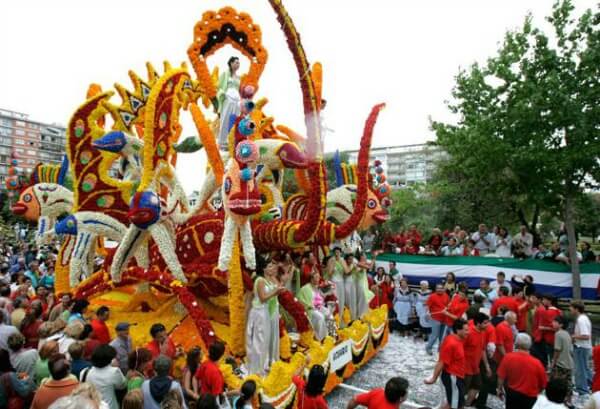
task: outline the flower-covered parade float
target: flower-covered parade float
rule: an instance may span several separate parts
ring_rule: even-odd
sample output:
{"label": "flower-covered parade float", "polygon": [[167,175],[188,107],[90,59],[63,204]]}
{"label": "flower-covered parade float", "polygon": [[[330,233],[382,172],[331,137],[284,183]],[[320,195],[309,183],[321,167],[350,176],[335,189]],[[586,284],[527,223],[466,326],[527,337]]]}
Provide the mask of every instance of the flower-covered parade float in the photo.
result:
{"label": "flower-covered parade float", "polygon": [[[389,188],[379,166],[370,166],[369,157],[374,125],[383,104],[374,106],[366,120],[356,165],[338,164],[338,187],[328,191],[319,116],[321,106],[322,70],[320,63],[310,65],[292,21],[279,0],[270,0],[298,70],[306,128],[304,136],[280,124],[266,114],[266,98],[258,98],[260,78],[268,59],[260,28],[248,14],[229,7],[205,12],[193,31],[193,40],[187,51],[192,68],[165,63],[161,73],[148,63],[146,77],[130,72],[132,87],[115,84],[116,93],[91,84],[86,99],[68,121],[66,160],[61,166],[38,165],[29,185],[18,187],[22,191],[13,211],[38,225],[36,240],[40,246],[59,236],[62,242],[55,268],[57,293],[69,293],[89,300],[93,308],[104,304],[111,308],[111,323],[130,321],[134,346],[142,346],[150,340],[149,327],[156,322],[164,324],[174,342],[187,350],[198,344],[204,350],[217,339],[226,343],[227,355],[243,365],[246,358],[245,342],[248,307],[257,273],[257,256],[276,251],[301,254],[308,250],[325,256],[333,243],[342,241],[357,231],[386,220]],[[366,363],[388,342],[387,307],[372,308],[360,318],[350,322],[348,310],[334,312],[334,330],[318,342],[304,306],[291,290],[283,291],[276,297],[288,320],[279,324],[279,358],[264,375],[248,374],[259,386],[259,399],[280,408],[295,408],[296,388],[291,378],[310,354],[310,364],[322,364],[329,373],[325,390],[329,392]],[[218,72],[208,70],[207,59],[226,44],[233,47],[250,60],[250,70],[239,78],[239,102],[229,120],[208,119],[212,110],[220,109]],[[197,202],[191,207],[176,173],[177,156],[182,152],[180,115],[190,115],[198,131],[195,145],[203,147],[210,167],[198,170],[202,184]],[[232,365],[223,362],[219,365],[229,389],[238,389],[245,378],[234,373]],[[293,173],[299,191],[284,193],[283,174]],[[226,149],[216,141],[222,126],[228,126]],[[72,191],[62,185],[68,170],[74,183]],[[341,363],[331,354],[344,348],[347,359]],[[93,263],[99,254],[104,260],[100,268]],[[104,245],[109,242],[118,243],[113,248]]]}

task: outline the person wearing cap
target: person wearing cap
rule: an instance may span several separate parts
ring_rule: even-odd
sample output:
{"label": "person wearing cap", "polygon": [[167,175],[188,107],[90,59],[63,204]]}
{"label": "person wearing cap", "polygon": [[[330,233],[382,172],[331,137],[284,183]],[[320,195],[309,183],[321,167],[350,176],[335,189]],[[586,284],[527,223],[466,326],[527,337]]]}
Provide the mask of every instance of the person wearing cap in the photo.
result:
{"label": "person wearing cap", "polygon": [[110,344],[117,352],[116,358],[119,364],[119,367],[124,374],[126,374],[128,370],[128,359],[129,353],[133,350],[131,338],[129,334],[129,329],[131,325],[129,322],[119,322],[115,328],[117,335],[115,338]]}

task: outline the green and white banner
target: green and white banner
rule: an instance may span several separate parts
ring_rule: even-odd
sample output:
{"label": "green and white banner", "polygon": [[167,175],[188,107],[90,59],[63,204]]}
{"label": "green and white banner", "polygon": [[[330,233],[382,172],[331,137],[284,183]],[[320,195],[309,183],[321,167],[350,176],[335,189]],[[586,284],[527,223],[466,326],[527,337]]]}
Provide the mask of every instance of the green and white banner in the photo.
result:
{"label": "green and white banner", "polygon": [[[569,265],[552,261],[531,259],[521,260],[510,258],[484,257],[442,257],[401,255],[390,253],[385,253],[377,256],[376,265],[384,267],[388,272],[390,260],[396,262],[396,268],[412,283],[416,283],[421,280],[428,280],[431,285],[444,279],[448,272],[453,272],[456,276],[458,281],[467,281],[470,287],[478,288],[480,278],[495,279],[498,272],[503,270],[508,280],[514,275],[533,275],[537,292],[548,293],[561,298],[572,298],[572,277]],[[597,296],[597,288],[600,277],[600,263],[585,263],[580,265],[581,275],[582,295],[584,299],[595,300]]]}

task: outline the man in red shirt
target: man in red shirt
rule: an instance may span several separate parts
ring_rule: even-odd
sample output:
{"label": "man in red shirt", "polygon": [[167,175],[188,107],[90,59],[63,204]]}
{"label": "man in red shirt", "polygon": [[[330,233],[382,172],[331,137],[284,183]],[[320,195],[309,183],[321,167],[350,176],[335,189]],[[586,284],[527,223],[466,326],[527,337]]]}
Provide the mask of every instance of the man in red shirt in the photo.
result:
{"label": "man in red shirt", "polygon": [[442,284],[437,284],[436,287],[435,292],[428,297],[426,304],[432,319],[431,322],[431,333],[426,346],[426,350],[429,355],[432,355],[432,349],[437,339],[438,342],[438,349],[441,345],[445,330],[445,317],[444,312],[446,309],[449,302],[449,297]]}
{"label": "man in red shirt", "polygon": [[482,362],[487,376],[491,376],[491,371],[486,352],[486,328],[489,324],[489,318],[486,314],[479,312],[474,316],[473,320],[469,321],[469,327],[468,334],[464,341],[465,369],[465,386],[467,393],[466,406],[471,406],[482,386],[482,378],[480,370],[480,366]]}
{"label": "man in red shirt", "polygon": [[431,378],[425,380],[425,384],[434,384],[440,376],[445,389],[448,406],[447,407],[451,409],[458,409],[463,407],[465,402],[465,386],[464,381],[466,368],[465,361],[465,354],[463,342],[468,335],[469,331],[467,322],[459,318],[454,321],[452,328],[454,333],[447,336],[444,340],[441,347],[439,358]]}
{"label": "man in red shirt", "polygon": [[151,326],[150,333],[153,339],[145,346],[152,354],[153,359],[162,354],[168,357],[173,360],[177,359],[178,353],[177,348],[167,333],[164,325],[160,323],[156,323]]}
{"label": "man in red shirt", "polygon": [[516,322],[516,315],[512,310],[505,313],[505,319],[496,326],[496,350],[494,358],[497,364],[500,365],[503,358],[507,353],[513,352],[514,338],[512,327]]}
{"label": "man in red shirt", "polygon": [[92,319],[90,323],[93,330],[94,338],[102,344],[106,344],[110,343],[111,339],[109,330],[106,323],[108,321],[110,314],[109,308],[105,306],[100,306],[96,312],[96,318]]}
{"label": "man in red shirt", "polygon": [[531,338],[528,334],[520,333],[516,339],[516,351],[507,354],[502,360],[502,362],[498,369],[498,384],[497,395],[502,399],[506,394],[506,409],[531,409],[534,405],[538,396],[545,387],[547,383],[547,377],[544,367],[539,360],[530,355],[529,351],[532,345]]}
{"label": "man in red shirt", "polygon": [[[469,306],[469,302],[467,297],[468,289],[468,284],[465,282],[460,282],[457,287],[457,292],[452,298],[449,305],[445,312],[445,321],[447,328],[451,328],[455,320],[462,318],[463,314],[468,310]],[[447,333],[449,332],[447,329]]]}
{"label": "man in red shirt", "polygon": [[501,287],[499,290],[499,298],[496,299],[493,304],[490,313],[492,317],[496,316],[498,314],[498,310],[501,306],[505,306],[509,310],[514,312],[518,311],[519,304],[514,298],[509,295],[510,293],[507,287]]}
{"label": "man in red shirt", "polygon": [[224,391],[224,385],[225,385],[223,376],[218,366],[218,362],[224,354],[225,350],[225,346],[221,341],[216,341],[209,346],[209,359],[202,363],[197,370],[195,375],[201,386],[201,394],[210,394],[216,396],[221,395]]}
{"label": "man in red shirt", "polygon": [[554,306],[554,297],[550,295],[542,295],[542,307],[537,310],[535,315],[535,319],[537,330],[535,333],[535,337],[536,345],[535,344],[536,355],[541,360],[544,367],[547,367],[549,359],[553,356],[555,332],[552,322],[556,316],[561,315],[561,311]]}
{"label": "man in red shirt", "polygon": [[482,359],[480,366],[480,372],[482,379],[482,386],[473,405],[477,408],[487,408],[487,399],[490,392],[494,393],[496,386],[496,381],[495,376],[497,368],[495,361],[491,359],[494,355],[496,348],[496,328],[491,323],[485,327],[485,343],[486,347],[485,352],[491,372],[492,373],[488,373]]}
{"label": "man in red shirt", "polygon": [[353,409],[360,405],[372,409],[398,409],[402,403],[407,399],[409,384],[407,380],[401,377],[395,377],[388,380],[385,386],[385,389],[379,388],[366,393],[360,394],[351,399],[345,409]]}
{"label": "man in red shirt", "polygon": [[527,321],[529,309],[531,308],[530,304],[525,297],[524,290],[521,288],[515,288],[513,292],[515,300],[518,306],[517,315],[517,321],[516,326],[519,332],[527,332]]}

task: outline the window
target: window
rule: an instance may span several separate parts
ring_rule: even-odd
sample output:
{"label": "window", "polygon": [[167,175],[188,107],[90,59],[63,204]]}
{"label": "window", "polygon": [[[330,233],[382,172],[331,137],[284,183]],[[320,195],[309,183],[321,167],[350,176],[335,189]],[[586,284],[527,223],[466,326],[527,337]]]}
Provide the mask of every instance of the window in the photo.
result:
{"label": "window", "polygon": [[0,147],[0,155],[10,155],[11,151],[10,148],[2,147]]}
{"label": "window", "polygon": [[12,146],[12,143],[11,138],[1,137],[0,138],[0,144],[11,146]]}
{"label": "window", "polygon": [[28,136],[33,138],[37,138],[38,134],[34,132],[27,132],[27,134]]}
{"label": "window", "polygon": [[26,142],[22,139],[15,139],[15,144],[20,145],[24,145],[25,143]]}
{"label": "window", "polygon": [[19,120],[15,120],[15,125],[17,126],[24,127],[26,126],[25,122]]}
{"label": "window", "polygon": [[20,154],[24,154],[25,150],[24,152],[24,149],[18,148],[14,150],[16,151],[15,152]]}
{"label": "window", "polygon": [[15,132],[15,134],[19,136],[23,136],[25,135],[25,131],[24,131],[20,129],[16,129]]}
{"label": "window", "polygon": [[1,118],[0,121],[0,125],[9,126],[7,127],[12,127],[13,125],[13,121],[11,119]]}
{"label": "window", "polygon": [[28,159],[27,162],[29,164],[34,164],[32,165],[36,164],[36,161],[33,159]]}
{"label": "window", "polygon": [[36,156],[37,154],[37,152],[33,150],[28,150],[27,153],[29,155]]}

